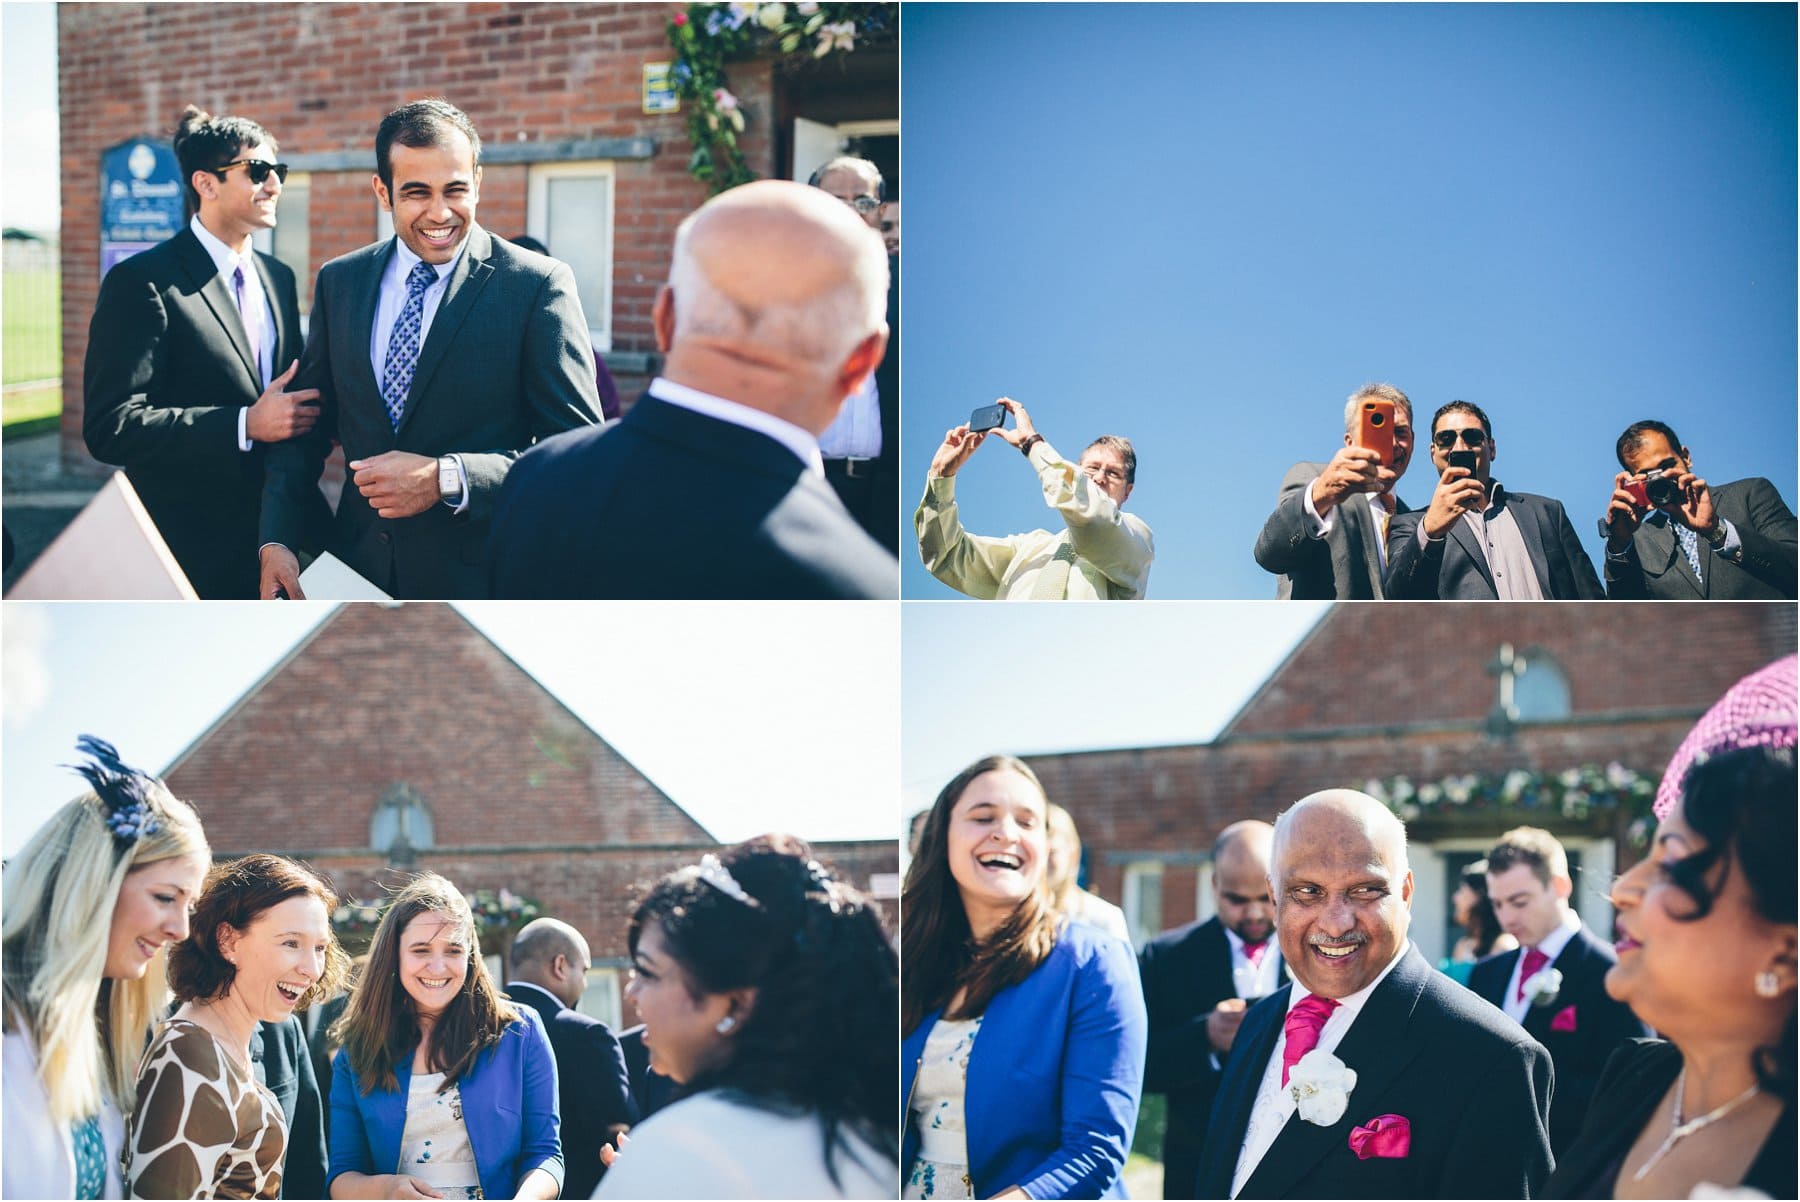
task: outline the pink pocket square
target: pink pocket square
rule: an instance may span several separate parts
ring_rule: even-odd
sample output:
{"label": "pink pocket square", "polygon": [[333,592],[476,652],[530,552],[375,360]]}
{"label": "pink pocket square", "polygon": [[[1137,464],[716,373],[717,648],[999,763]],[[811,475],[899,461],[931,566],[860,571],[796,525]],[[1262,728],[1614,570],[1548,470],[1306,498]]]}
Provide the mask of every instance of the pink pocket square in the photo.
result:
{"label": "pink pocket square", "polygon": [[1377,1117],[1366,1124],[1353,1129],[1349,1137],[1349,1146],[1359,1159],[1380,1158],[1407,1158],[1410,1151],[1410,1121],[1402,1115],[1390,1114]]}
{"label": "pink pocket square", "polygon": [[1554,1015],[1550,1025],[1550,1030],[1558,1032],[1575,1032],[1577,1028],[1577,1014],[1575,1005],[1571,1005]]}

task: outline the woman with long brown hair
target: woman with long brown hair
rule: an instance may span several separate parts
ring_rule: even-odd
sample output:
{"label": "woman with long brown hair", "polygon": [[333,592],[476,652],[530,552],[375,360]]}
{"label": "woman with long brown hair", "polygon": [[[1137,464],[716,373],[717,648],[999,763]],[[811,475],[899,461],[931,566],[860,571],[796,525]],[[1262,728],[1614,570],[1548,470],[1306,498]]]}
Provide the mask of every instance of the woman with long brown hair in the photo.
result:
{"label": "woman with long brown hair", "polygon": [[514,1005],[499,993],[482,959],[474,919],[466,899],[448,880],[429,871],[416,877],[396,895],[378,925],[366,967],[334,1034],[342,1045],[334,1060],[327,1188],[332,1198],[557,1198],[563,1180],[554,1060],[548,1039],[533,1009]]}
{"label": "woman with long brown hair", "polygon": [[1024,762],[1009,756],[988,756],[964,769],[937,795],[902,895],[903,1165],[906,1197],[1094,1198],[1123,1196],[1121,1173],[1137,1116],[1147,1035],[1145,1008],[1132,952],[1122,941],[1058,916],[1045,897],[1046,799],[1036,776]]}

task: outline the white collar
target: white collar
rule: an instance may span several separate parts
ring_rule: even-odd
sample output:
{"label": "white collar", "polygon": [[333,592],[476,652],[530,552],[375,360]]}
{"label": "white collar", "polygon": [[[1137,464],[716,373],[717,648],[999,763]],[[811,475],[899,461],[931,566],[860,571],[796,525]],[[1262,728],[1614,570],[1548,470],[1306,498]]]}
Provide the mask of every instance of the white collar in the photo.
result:
{"label": "white collar", "polygon": [[[1583,924],[1578,914],[1571,908],[1564,911],[1561,923],[1535,947],[1547,957],[1547,963],[1553,963]],[[1523,965],[1524,949],[1522,949],[1519,963]]]}
{"label": "white collar", "polygon": [[[395,251],[395,267],[398,279],[403,282],[410,276],[414,265],[424,261],[396,234],[393,239]],[[469,241],[469,236],[465,235],[463,241],[450,261],[442,264],[429,264],[437,274],[439,282],[445,279],[465,252]]]}
{"label": "white collar", "polygon": [[765,411],[692,388],[659,376],[649,384],[648,393],[660,400],[700,414],[766,435],[787,448],[817,477],[824,478],[823,461],[816,436],[805,429]]}
{"label": "white collar", "polygon": [[[1406,955],[1412,945],[1410,939],[1403,943],[1398,952],[1371,983],[1355,993],[1339,1000],[1338,1009],[1347,1017],[1346,1028],[1349,1022],[1353,1022],[1372,993],[1395,968]],[[1311,995],[1293,971],[1291,964],[1288,969],[1292,978],[1287,1009],[1290,1013],[1300,1000]]]}
{"label": "white collar", "polygon": [[221,274],[229,275],[242,263],[251,261],[252,249],[250,239],[246,237],[242,254],[226,244],[204,225],[197,213],[190,220],[190,228],[206,250]]}

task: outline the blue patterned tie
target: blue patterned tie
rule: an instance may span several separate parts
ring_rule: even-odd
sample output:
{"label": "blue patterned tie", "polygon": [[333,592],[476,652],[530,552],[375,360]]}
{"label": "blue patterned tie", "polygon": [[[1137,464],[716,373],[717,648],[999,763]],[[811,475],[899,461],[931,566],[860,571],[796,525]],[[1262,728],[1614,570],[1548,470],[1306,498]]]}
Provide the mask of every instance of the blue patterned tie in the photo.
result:
{"label": "blue patterned tie", "polygon": [[1697,579],[1701,579],[1701,563],[1698,547],[1698,539],[1696,533],[1690,528],[1678,522],[1671,521],[1671,525],[1690,565]]}
{"label": "blue patterned tie", "polygon": [[432,266],[422,261],[414,265],[407,278],[407,299],[390,337],[384,365],[382,395],[393,426],[398,428],[413,377],[420,349],[424,293],[439,277]]}

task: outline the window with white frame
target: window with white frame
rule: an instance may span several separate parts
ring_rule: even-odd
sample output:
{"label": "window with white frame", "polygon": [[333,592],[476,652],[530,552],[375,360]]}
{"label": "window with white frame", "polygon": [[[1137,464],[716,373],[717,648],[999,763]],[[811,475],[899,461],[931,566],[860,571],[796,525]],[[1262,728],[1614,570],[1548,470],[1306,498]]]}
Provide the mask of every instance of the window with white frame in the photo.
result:
{"label": "window with white frame", "polygon": [[616,1033],[623,1028],[620,970],[614,967],[592,967],[587,973],[585,989],[576,1008],[580,1012],[603,1022]]}
{"label": "window with white frame", "polygon": [[614,195],[614,164],[610,161],[593,161],[532,164],[528,176],[527,233],[544,244],[551,256],[566,263],[571,269],[594,347],[602,351],[611,350]]}
{"label": "window with white frame", "polygon": [[1123,908],[1133,944],[1138,945],[1162,931],[1162,888],[1163,866],[1160,861],[1141,861],[1126,865],[1123,882]]}

